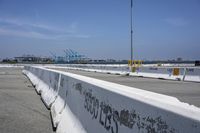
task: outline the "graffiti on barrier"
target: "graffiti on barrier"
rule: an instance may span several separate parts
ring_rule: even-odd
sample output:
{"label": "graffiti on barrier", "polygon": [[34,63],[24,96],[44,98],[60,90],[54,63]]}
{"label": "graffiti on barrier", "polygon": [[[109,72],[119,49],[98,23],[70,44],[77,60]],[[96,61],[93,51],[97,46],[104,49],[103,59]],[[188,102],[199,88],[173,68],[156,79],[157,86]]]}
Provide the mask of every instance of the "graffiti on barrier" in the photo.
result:
{"label": "graffiti on barrier", "polygon": [[144,117],[137,112],[134,108],[131,110],[126,109],[118,110],[113,107],[109,103],[102,100],[102,101],[93,94],[92,89],[87,89],[82,87],[84,86],[80,83],[75,83],[73,86],[77,92],[78,91],[84,98],[84,107],[86,110],[91,116],[92,120],[97,120],[100,124],[102,126],[109,132],[114,133],[119,133],[121,125],[130,129],[136,129],[139,131],[150,133],[173,133],[178,132],[173,128],[169,127],[165,121],[163,120],[161,116],[155,117],[157,118],[153,118],[150,116],[146,116]]}

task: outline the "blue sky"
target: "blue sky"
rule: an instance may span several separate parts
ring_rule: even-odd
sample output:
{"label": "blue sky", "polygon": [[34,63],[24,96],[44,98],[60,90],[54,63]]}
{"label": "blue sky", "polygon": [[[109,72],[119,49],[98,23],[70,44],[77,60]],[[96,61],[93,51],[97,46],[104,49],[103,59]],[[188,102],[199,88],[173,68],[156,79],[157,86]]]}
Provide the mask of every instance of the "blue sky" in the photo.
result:
{"label": "blue sky", "polygon": [[[25,54],[32,54],[42,56],[50,56],[50,51],[55,53],[58,55],[64,55],[63,49],[70,48],[93,59],[106,59],[110,58],[117,59],[130,59],[130,0],[0,0],[0,58],[19,56]],[[133,0],[133,23],[134,33],[133,35],[134,59],[152,60],[161,59],[176,59],[177,57],[181,57],[185,59],[200,59],[200,0]]]}

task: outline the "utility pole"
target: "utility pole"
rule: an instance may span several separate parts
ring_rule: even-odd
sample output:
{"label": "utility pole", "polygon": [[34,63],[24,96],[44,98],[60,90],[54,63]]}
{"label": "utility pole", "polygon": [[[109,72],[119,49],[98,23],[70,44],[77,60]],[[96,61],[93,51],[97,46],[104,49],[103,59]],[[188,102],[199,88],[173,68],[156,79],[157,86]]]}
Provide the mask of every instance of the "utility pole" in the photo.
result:
{"label": "utility pole", "polygon": [[130,16],[131,14],[131,67],[133,63],[132,60],[133,62],[133,28],[132,23],[133,23],[132,21],[133,17],[132,19],[132,13],[133,1],[131,0],[131,8],[130,12],[131,10]]}

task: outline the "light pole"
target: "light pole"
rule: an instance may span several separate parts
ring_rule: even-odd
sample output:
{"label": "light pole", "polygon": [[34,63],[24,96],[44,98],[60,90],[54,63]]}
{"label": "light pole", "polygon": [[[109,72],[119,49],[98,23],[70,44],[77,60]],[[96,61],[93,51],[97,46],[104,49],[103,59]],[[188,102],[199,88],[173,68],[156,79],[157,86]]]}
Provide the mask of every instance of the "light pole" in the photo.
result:
{"label": "light pole", "polygon": [[131,68],[133,63],[133,61],[132,63],[133,59],[133,29],[132,22],[133,24],[132,19],[132,13],[133,1],[131,0],[131,8],[130,12],[131,10],[130,16],[131,14]]}

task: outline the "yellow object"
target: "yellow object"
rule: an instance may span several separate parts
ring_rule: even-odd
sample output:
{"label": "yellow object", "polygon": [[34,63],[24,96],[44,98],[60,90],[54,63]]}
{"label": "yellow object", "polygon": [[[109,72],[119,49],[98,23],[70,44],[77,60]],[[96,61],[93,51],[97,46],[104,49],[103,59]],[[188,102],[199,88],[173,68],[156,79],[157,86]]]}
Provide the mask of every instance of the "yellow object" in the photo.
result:
{"label": "yellow object", "polygon": [[140,67],[141,66],[143,61],[141,60],[131,60],[133,61],[129,60],[128,61],[128,66]]}
{"label": "yellow object", "polygon": [[128,60],[128,66],[131,66],[132,62],[131,64],[131,60]]}
{"label": "yellow object", "polygon": [[173,68],[173,74],[174,76],[178,76],[179,74],[179,68]]}
{"label": "yellow object", "polygon": [[131,72],[136,72],[136,67],[131,67]]}
{"label": "yellow object", "polygon": [[132,60],[128,60],[128,66],[130,67],[131,71],[132,72],[136,72],[137,68],[141,66],[143,61],[141,60],[134,60],[130,61]]}

